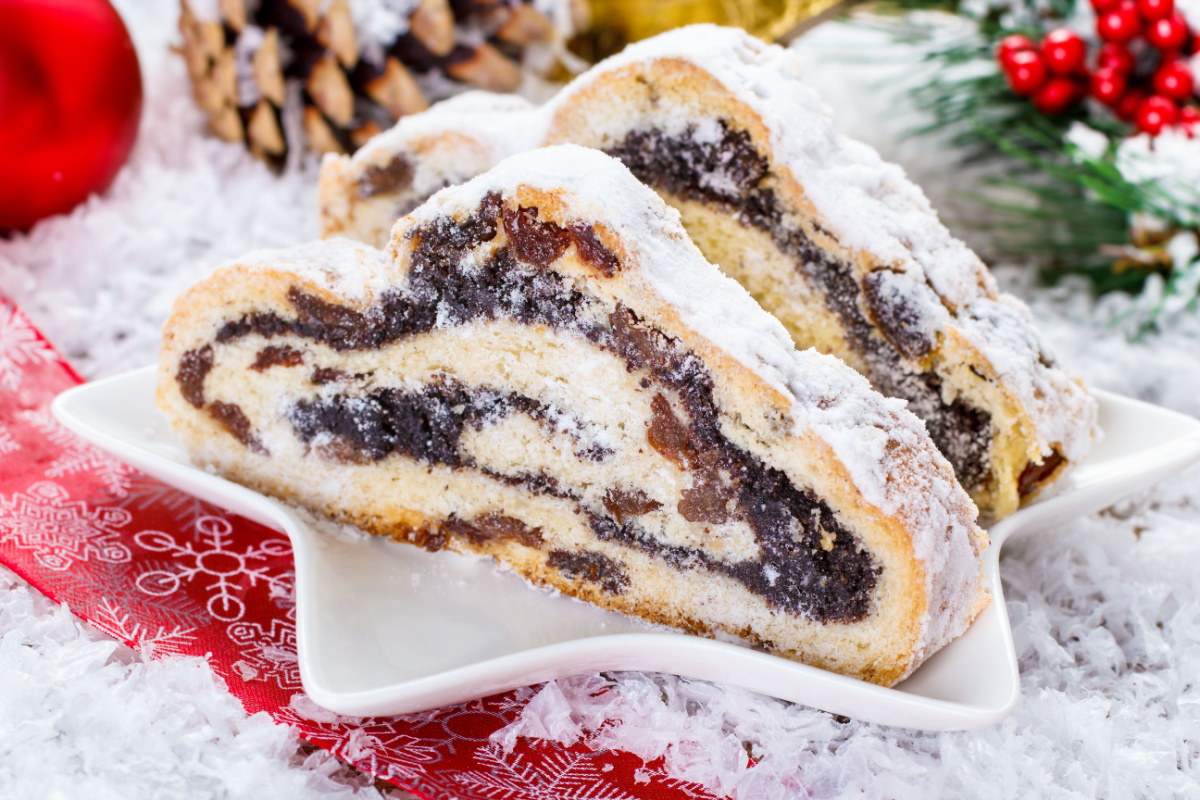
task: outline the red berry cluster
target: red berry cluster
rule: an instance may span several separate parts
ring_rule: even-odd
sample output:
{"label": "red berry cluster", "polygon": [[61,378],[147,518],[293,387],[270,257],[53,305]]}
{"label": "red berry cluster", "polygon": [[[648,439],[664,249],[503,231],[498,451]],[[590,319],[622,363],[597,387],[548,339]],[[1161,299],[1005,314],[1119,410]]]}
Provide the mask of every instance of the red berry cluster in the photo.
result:
{"label": "red berry cluster", "polygon": [[1022,35],[1009,35],[1000,42],[996,56],[1013,92],[1031,98],[1035,106],[1045,114],[1059,114],[1089,96],[1109,107],[1121,119],[1135,123],[1141,131],[1155,136],[1168,126],[1181,125],[1190,136],[1200,120],[1200,112],[1190,101],[1197,86],[1185,58],[1200,48],[1200,37],[1194,36],[1183,17],[1174,7],[1174,0],[1090,0],[1097,14],[1096,29],[1102,44],[1092,70],[1087,69],[1087,44],[1076,32],[1063,28],[1049,32],[1039,44]]}

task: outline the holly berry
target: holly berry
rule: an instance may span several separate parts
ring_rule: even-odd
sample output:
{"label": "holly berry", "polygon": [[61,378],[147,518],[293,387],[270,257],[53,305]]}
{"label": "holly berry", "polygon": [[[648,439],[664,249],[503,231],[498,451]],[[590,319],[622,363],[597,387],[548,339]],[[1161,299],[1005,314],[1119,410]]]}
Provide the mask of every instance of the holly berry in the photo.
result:
{"label": "holly berry", "polygon": [[1127,122],[1132,122],[1135,118],[1140,105],[1147,96],[1145,91],[1139,88],[1132,88],[1118,101],[1114,108],[1114,113],[1121,119]]}
{"label": "holly berry", "polygon": [[1128,85],[1125,74],[1111,67],[1104,67],[1096,70],[1092,75],[1090,84],[1091,95],[1100,102],[1111,106],[1118,102],[1125,94]]}
{"label": "holly berry", "polygon": [[1152,87],[1156,93],[1178,100],[1188,99],[1193,93],[1195,86],[1194,78],[1186,63],[1179,61],[1174,61],[1159,68],[1152,77]]}
{"label": "holly berry", "polygon": [[1084,93],[1079,84],[1067,77],[1055,76],[1048,81],[1033,95],[1033,103],[1038,110],[1046,114],[1051,115],[1062,113],[1081,98]]}
{"label": "holly berry", "polygon": [[1142,30],[1142,23],[1133,0],[1123,0],[1115,9],[1103,14],[1097,19],[1096,28],[1098,35],[1106,41],[1122,44],[1130,41],[1139,35]]}
{"label": "holly berry", "polygon": [[1141,102],[1137,109],[1135,121],[1140,130],[1152,136],[1157,136],[1167,126],[1174,125],[1178,118],[1178,109],[1175,103],[1169,98],[1159,95],[1152,95]]}
{"label": "holly berry", "polygon": [[[1187,60],[1192,51],[1200,48],[1200,35],[1194,35],[1176,7],[1176,0],[1088,0],[1097,13],[1096,29],[1102,41],[1093,70],[1089,74],[1087,45],[1081,36],[1068,28],[1056,28],[1037,43],[1018,33],[1001,39],[995,54],[1014,93],[1030,97],[1034,106],[1047,115],[1062,114],[1089,94],[1126,122],[1134,122],[1141,131],[1157,136],[1167,126],[1183,124],[1189,136],[1200,131],[1200,106],[1180,106],[1200,88],[1200,81],[1193,73]],[[1159,66],[1149,74],[1154,62]]]}
{"label": "holly berry", "polygon": [[1189,30],[1185,20],[1178,12],[1174,12],[1170,16],[1152,21],[1145,31],[1145,37],[1153,46],[1161,51],[1179,51],[1189,39]]}
{"label": "holly berry", "polygon": [[1192,138],[1198,125],[1200,125],[1200,111],[1195,106],[1189,105],[1184,105],[1179,109],[1178,118],[1178,124],[1183,127],[1186,134],[1189,138]]}
{"label": "holly berry", "polygon": [[1036,51],[1023,51],[1012,55],[1009,59],[1009,66],[1005,71],[1008,82],[1013,91],[1019,95],[1028,96],[1033,94],[1041,88],[1046,81],[1047,73],[1042,57]]}
{"label": "holly berry", "polygon": [[1029,37],[1019,34],[1013,34],[1002,38],[997,48],[997,58],[1002,67],[1007,71],[1009,58],[1017,53],[1036,50],[1036,45]]}
{"label": "holly berry", "polygon": [[1135,0],[1137,11],[1143,19],[1150,21],[1165,18],[1169,16],[1173,13],[1175,6],[1174,0]]}
{"label": "holly berry", "polygon": [[1072,30],[1061,28],[1050,32],[1043,38],[1040,49],[1043,60],[1050,71],[1060,75],[1068,75],[1080,71],[1084,66],[1087,52],[1085,43],[1081,37]]}
{"label": "holly berry", "polygon": [[1136,65],[1136,61],[1131,51],[1123,45],[1107,41],[1100,49],[1097,60],[1097,67],[1101,69],[1106,68],[1112,68],[1125,74],[1132,73]]}

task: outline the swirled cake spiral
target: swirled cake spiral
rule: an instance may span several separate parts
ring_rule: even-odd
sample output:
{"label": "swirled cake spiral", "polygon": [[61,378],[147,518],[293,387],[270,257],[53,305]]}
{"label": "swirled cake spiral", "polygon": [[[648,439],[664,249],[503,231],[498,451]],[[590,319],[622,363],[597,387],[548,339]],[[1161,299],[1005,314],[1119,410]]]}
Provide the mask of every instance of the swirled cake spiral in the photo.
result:
{"label": "swirled cake spiral", "polygon": [[[1096,405],[1079,381],[1059,366],[1023,303],[1001,291],[979,258],[944,228],[919,188],[867,146],[837,134],[819,96],[799,79],[800,67],[792,54],[735,29],[701,25],[675,30],[633,46],[578,77],[537,114],[526,109],[503,125],[494,114],[462,121],[461,134],[486,142],[500,130],[509,149],[559,143],[582,144],[616,156],[682,214],[683,225],[706,257],[739,282],[787,328],[797,346],[834,354],[868,377],[879,392],[907,400],[984,513],[995,519],[1011,514],[1086,456],[1096,432]],[[370,169],[363,156],[330,161],[326,168],[360,176]],[[380,229],[349,225],[338,229],[367,241],[380,241]]]}
{"label": "swirled cake spiral", "polygon": [[795,350],[783,326],[699,254],[670,208],[617,161],[597,151],[568,146],[521,154],[462,186],[441,191],[398,224],[386,252],[340,239],[247,258],[219,270],[181,297],[164,333],[158,400],[198,460],[248,485],[404,542],[492,556],[528,579],[614,610],[704,634],[731,633],[784,656],[890,686],[966,627],[989,599],[981,584],[980,551],[987,545],[973,505],[917,418],[834,357]]}

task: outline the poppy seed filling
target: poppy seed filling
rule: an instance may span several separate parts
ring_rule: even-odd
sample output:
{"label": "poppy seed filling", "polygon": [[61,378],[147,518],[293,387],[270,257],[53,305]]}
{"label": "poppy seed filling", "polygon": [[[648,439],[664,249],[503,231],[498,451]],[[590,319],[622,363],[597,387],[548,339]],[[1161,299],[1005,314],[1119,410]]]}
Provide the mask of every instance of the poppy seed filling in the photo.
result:
{"label": "poppy seed filling", "polygon": [[[481,428],[511,413],[523,413],[537,419],[550,413],[540,401],[516,394],[462,386],[445,377],[412,392],[394,388],[321,395],[319,400],[298,402],[287,412],[298,437],[323,457],[362,462],[380,461],[397,452],[426,464],[479,469],[483,474],[576,504],[597,538],[654,555],[678,569],[705,569],[729,576],[776,607],[821,622],[854,622],[870,614],[872,593],[882,569],[819,496],[795,488],[784,474],[730,441],[721,430],[712,377],[700,359],[674,339],[643,323],[632,311],[620,305],[610,314],[597,313],[597,303],[547,266],[575,244],[580,259],[611,276],[620,265],[591,229],[539,221],[535,209],[502,209],[499,195],[489,194],[472,217],[458,224],[441,218],[408,231],[416,240],[406,287],[385,294],[365,312],[331,304],[293,287],[288,295],[296,314],[287,320],[273,313],[251,314],[223,325],[215,339],[220,344],[254,333],[268,339],[287,334],[310,339],[340,351],[372,349],[411,336],[480,319],[505,319],[572,332],[623,359],[629,372],[643,371],[642,389],[653,393],[648,445],[692,477],[691,487],[683,492],[677,511],[692,524],[747,524],[758,546],[758,558],[730,563],[717,559],[701,549],[663,543],[637,519],[661,506],[635,487],[612,487],[595,509],[547,475],[498,476],[464,456],[458,444],[468,427]],[[606,592],[621,593],[629,582],[619,563],[599,553],[555,551],[547,563],[565,576],[594,583]],[[428,547],[441,547],[446,532],[533,542],[533,537],[514,525],[452,520],[418,538]],[[185,355],[177,378],[187,393],[203,395],[202,374],[209,359],[200,349]],[[464,267],[468,251],[495,238],[502,224],[508,241],[481,264]],[[580,448],[575,456],[600,461],[608,455],[603,449]]]}
{"label": "poppy seed filling", "polygon": [[915,374],[904,370],[901,357],[919,358],[929,353],[936,344],[918,330],[916,314],[902,305],[883,302],[880,291],[884,270],[866,275],[860,285],[849,265],[830,256],[795,226],[784,225],[784,211],[769,183],[769,161],[758,152],[747,132],[731,129],[725,121],[719,121],[720,137],[698,137],[694,123],[675,136],[657,128],[630,131],[621,143],[605,151],[623,162],[643,182],[683,199],[698,201],[721,208],[741,222],[769,234],[779,249],[795,261],[797,269],[823,293],[826,307],[838,315],[850,347],[865,359],[872,384],[883,394],[908,400],[912,411],[925,420],[931,439],[951,464],[965,489],[973,492],[986,484],[990,470],[991,420],[989,413],[957,398],[949,404],[941,398],[941,379],[932,371]]}

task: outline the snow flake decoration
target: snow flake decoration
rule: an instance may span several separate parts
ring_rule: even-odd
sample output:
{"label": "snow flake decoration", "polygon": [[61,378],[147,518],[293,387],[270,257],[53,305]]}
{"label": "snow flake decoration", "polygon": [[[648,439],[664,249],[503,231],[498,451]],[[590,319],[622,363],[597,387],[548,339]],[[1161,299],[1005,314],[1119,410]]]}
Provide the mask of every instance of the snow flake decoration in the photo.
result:
{"label": "snow flake decoration", "polygon": [[130,550],[122,541],[122,531],[133,517],[123,509],[108,507],[90,507],[83,501],[71,501],[65,488],[45,480],[7,498],[0,496],[0,541],[33,552],[36,561],[45,568],[57,571],[67,570],[80,561],[96,560],[111,563],[129,562],[131,555]]}
{"label": "snow flake decoration", "polygon": [[195,628],[187,628],[177,625],[168,630],[163,624],[153,628],[137,620],[132,613],[123,610],[111,598],[104,598],[97,608],[93,609],[91,619],[93,625],[120,640],[125,641],[148,657],[166,655],[182,655],[188,652],[195,639]]}
{"label": "snow flake decoration", "polygon": [[227,630],[229,637],[242,648],[241,658],[232,664],[232,669],[245,681],[261,680],[273,682],[282,689],[299,690],[302,685],[297,654],[295,625],[280,619],[273,619],[267,631],[258,623],[241,621],[230,624]]}
{"label": "snow flake decoration", "polygon": [[473,791],[477,797],[499,800],[636,800],[635,796],[610,783],[596,754],[559,751],[540,753],[535,761],[516,751],[508,752],[494,743],[478,752],[475,758],[483,769],[466,771],[454,778],[456,782]]}
{"label": "snow flake decoration", "polygon": [[0,457],[20,450],[20,445],[7,427],[0,426]]}
{"label": "snow flake decoration", "polygon": [[[393,730],[379,730],[369,737],[373,745],[370,754],[388,775],[413,777],[418,774],[425,768],[441,759],[443,755],[437,747],[423,740],[407,734]],[[351,736],[345,753],[347,757],[357,760],[358,756],[354,749],[362,745]]]}
{"label": "snow flake decoration", "polygon": [[207,610],[214,619],[224,622],[234,622],[243,618],[246,608],[242,598],[248,588],[264,582],[273,590],[291,591],[285,585],[287,578],[272,572],[273,559],[290,557],[290,543],[285,539],[266,538],[259,545],[238,550],[233,547],[233,527],[226,519],[213,516],[202,516],[195,521],[197,545],[191,542],[180,544],[172,534],[159,531],[142,531],[133,538],[137,544],[148,551],[168,553],[174,561],[163,568],[143,572],[136,580],[137,587],[145,594],[159,596],[174,594],[185,584],[198,583],[209,595]]}
{"label": "snow flake decoration", "polygon": [[0,391],[16,391],[21,385],[27,366],[40,363],[55,363],[60,359],[51,346],[43,339],[25,316],[14,306],[0,299]]}
{"label": "snow flake decoration", "polygon": [[393,780],[419,781],[430,769],[443,762],[446,756],[437,739],[413,735],[394,723],[419,719],[423,714],[389,718],[363,718],[339,715],[318,706],[303,692],[295,692],[287,706],[274,713],[275,720],[297,727],[307,739],[329,749],[339,757],[378,777]]}
{"label": "snow flake decoration", "polygon": [[413,736],[390,729],[384,725],[377,725],[370,728],[355,727],[333,750],[340,757],[358,765],[371,773],[390,780],[417,780],[434,765],[444,758],[444,753],[435,745]]}
{"label": "snow flake decoration", "polygon": [[43,473],[45,477],[55,479],[76,475],[89,474],[95,477],[117,498],[125,497],[128,493],[133,471],[131,467],[86,442],[57,422],[48,410],[26,412],[20,416],[39,433],[50,445],[54,445],[60,452]]}

